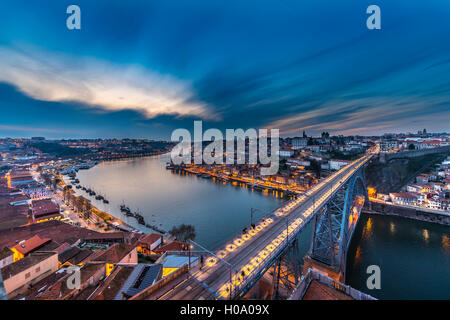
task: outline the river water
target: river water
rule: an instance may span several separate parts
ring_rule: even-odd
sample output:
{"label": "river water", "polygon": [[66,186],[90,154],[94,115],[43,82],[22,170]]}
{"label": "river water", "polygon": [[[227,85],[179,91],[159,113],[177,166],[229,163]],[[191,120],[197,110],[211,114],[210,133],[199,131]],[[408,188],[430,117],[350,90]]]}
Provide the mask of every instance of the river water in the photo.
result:
{"label": "river water", "polygon": [[[89,198],[96,207],[106,211],[136,228],[146,232],[152,231],[139,225],[133,217],[128,218],[120,212],[119,207],[123,202],[134,211],[139,211],[144,217],[146,222],[167,230],[182,223],[194,225],[196,230],[196,241],[210,250],[217,248],[250,224],[250,208],[258,208],[254,215],[255,219],[272,211],[287,201],[277,193],[253,191],[242,186],[205,179],[194,175],[175,173],[165,169],[165,165],[169,159],[167,155],[110,162],[103,162],[88,170],[80,170],[77,175],[81,185],[89,187],[106,197],[111,202],[107,205],[87,195],[82,191],[75,189],[77,193]],[[347,271],[347,280],[349,284],[358,289],[381,299],[443,298],[450,299],[450,242],[449,227],[415,221],[394,217],[362,215],[354,235],[348,256]],[[373,264],[379,265],[381,270],[381,290],[369,290],[366,286],[366,267]],[[309,249],[313,226],[311,222],[299,236],[300,253],[302,257]]]}

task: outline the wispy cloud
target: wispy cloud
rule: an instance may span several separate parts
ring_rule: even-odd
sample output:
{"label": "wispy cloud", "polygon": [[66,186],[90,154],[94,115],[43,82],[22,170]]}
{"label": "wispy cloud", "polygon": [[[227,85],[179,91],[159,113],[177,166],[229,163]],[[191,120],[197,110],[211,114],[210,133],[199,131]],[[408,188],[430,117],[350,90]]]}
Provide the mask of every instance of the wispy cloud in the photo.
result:
{"label": "wispy cloud", "polygon": [[410,130],[416,128],[417,123],[424,125],[431,125],[438,130],[448,130],[448,119],[450,119],[450,108],[430,108],[429,106],[446,104],[446,97],[429,97],[420,99],[414,96],[402,97],[387,97],[351,98],[331,100],[317,108],[297,115],[292,115],[272,122],[268,127],[280,129],[280,134],[298,134],[300,130],[321,131],[325,130],[337,134],[375,134],[381,132],[396,132],[400,130]]}
{"label": "wispy cloud", "polygon": [[193,96],[189,84],[169,76],[148,70],[136,65],[125,65],[115,64],[87,57],[75,57],[43,51],[35,48],[20,49],[0,47],[0,82],[5,82],[13,85],[20,89],[23,93],[37,100],[63,102],[68,101],[77,102],[89,107],[105,111],[134,110],[140,113],[146,118],[153,118],[160,115],[169,115],[177,117],[191,116],[209,120],[220,120],[219,116],[211,107],[204,103],[192,101]]}

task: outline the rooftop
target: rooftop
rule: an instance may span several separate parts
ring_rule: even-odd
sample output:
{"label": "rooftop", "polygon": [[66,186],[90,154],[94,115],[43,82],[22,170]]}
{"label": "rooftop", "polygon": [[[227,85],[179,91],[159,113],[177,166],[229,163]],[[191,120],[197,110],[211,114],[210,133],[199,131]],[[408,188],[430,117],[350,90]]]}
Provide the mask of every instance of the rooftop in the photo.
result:
{"label": "rooftop", "polygon": [[135,246],[126,244],[122,244],[116,243],[111,246],[106,250],[99,256],[92,260],[90,261],[97,261],[108,262],[117,263],[119,262],[128,254],[135,248]]}
{"label": "rooftop", "polygon": [[162,265],[158,264],[152,264],[154,265],[146,264],[138,264],[134,269],[121,288],[117,293],[114,300],[122,300],[122,294],[125,294],[125,296],[130,297],[134,296],[155,283],[159,279],[162,269]]}
{"label": "rooftop", "polygon": [[16,250],[24,255],[26,255],[31,252],[37,249],[38,249],[46,244],[52,240],[48,238],[41,238],[37,235],[34,236],[26,240],[20,242],[12,247],[10,248]]}
{"label": "rooftop", "polygon": [[146,235],[142,236],[139,240],[140,243],[144,243],[150,245],[154,243],[163,237],[162,236],[162,235],[154,233],[153,233]]}
{"label": "rooftop", "polygon": [[1,269],[2,276],[4,280],[8,279],[17,274],[28,269],[29,268],[43,261],[56,254],[57,253],[51,252],[36,252],[32,253],[26,257]]}
{"label": "rooftop", "polygon": [[353,298],[322,283],[314,279],[310,284],[302,300],[354,300]]}
{"label": "rooftop", "polygon": [[13,255],[13,253],[9,248],[5,247],[2,249],[0,249],[0,260],[1,260],[8,257]]}
{"label": "rooftop", "polygon": [[46,215],[52,213],[59,213],[59,206],[54,202],[50,199],[44,199],[42,200],[36,200],[32,201],[32,211],[35,217],[40,217],[38,216]]}

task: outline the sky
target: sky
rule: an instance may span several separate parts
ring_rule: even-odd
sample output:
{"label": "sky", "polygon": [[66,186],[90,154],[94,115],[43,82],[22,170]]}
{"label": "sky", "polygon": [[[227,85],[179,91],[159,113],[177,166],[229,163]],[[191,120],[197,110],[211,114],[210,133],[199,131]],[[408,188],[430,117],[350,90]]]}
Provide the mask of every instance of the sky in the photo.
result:
{"label": "sky", "polygon": [[[450,2],[441,0],[416,1],[384,0],[246,0],[131,0],[125,1],[103,0],[38,0],[0,0],[0,137],[95,138],[136,138],[169,139],[173,130],[180,128],[193,130],[193,120],[203,120],[203,128],[234,129],[262,128],[277,129],[285,136],[299,136],[304,129],[311,136],[327,130],[330,134],[359,135],[376,135],[388,132],[416,132],[425,128],[430,132],[450,132]],[[77,4],[81,10],[81,30],[69,30],[66,26],[67,6]],[[374,3],[381,8],[381,30],[368,30],[366,8]]]}

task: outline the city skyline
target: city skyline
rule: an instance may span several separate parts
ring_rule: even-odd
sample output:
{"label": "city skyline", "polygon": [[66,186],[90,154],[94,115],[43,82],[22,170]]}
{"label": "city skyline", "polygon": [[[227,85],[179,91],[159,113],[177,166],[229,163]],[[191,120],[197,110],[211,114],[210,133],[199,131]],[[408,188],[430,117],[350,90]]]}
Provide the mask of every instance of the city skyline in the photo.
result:
{"label": "city skyline", "polygon": [[0,136],[15,137],[45,136],[49,138],[144,138],[168,140],[172,131],[177,128],[191,128],[194,120],[203,120],[205,127],[224,128],[279,128],[282,136],[294,136],[303,129],[314,135],[326,130],[333,135],[380,135],[386,132],[413,132],[427,128],[432,132],[449,132],[450,108],[449,43],[445,40],[450,31],[450,26],[445,23],[450,7],[438,1],[431,1],[425,4],[410,0],[407,7],[382,1],[377,4],[382,8],[382,30],[368,30],[365,26],[367,4],[351,1],[345,4],[328,2],[298,4],[294,1],[284,1],[276,8],[268,2],[260,2],[258,6],[236,2],[220,3],[197,0],[189,3],[172,2],[146,3],[132,0],[126,7],[102,1],[95,4],[79,0],[82,16],[82,30],[68,30],[65,25],[67,4],[44,1],[38,5],[18,2],[5,4],[0,20],[0,107],[4,116],[0,124]]}

